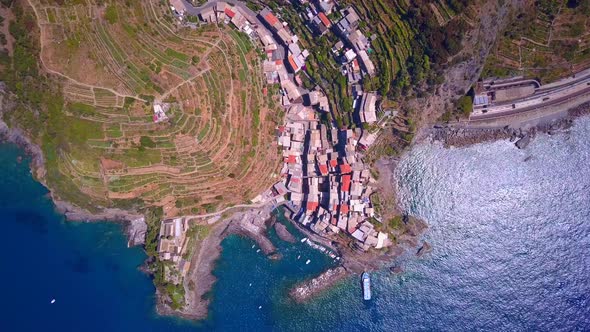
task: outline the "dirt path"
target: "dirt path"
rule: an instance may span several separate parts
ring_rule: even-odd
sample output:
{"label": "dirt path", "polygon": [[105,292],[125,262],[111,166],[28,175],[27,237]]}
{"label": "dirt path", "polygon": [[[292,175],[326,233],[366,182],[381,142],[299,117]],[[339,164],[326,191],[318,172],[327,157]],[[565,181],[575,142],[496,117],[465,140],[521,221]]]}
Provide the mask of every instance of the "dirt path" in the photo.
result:
{"label": "dirt path", "polygon": [[[161,100],[165,100],[170,94],[178,89],[185,84],[191,82],[195,79],[202,76],[203,74],[207,72],[211,69],[209,63],[205,61],[206,67],[205,69],[200,70],[197,74],[190,78],[182,81],[164,93],[159,99]],[[217,44],[220,42],[218,41],[215,43],[217,47]],[[203,61],[205,60],[200,60]]]}
{"label": "dirt path", "polygon": [[215,217],[219,216],[226,212],[230,211],[234,209],[251,208],[257,208],[259,209],[271,204],[270,202],[262,202],[264,203],[250,204],[240,204],[229,207],[227,207],[221,210],[216,212],[198,215],[190,215],[180,216],[184,218],[185,218],[189,221],[196,219],[199,219]]}

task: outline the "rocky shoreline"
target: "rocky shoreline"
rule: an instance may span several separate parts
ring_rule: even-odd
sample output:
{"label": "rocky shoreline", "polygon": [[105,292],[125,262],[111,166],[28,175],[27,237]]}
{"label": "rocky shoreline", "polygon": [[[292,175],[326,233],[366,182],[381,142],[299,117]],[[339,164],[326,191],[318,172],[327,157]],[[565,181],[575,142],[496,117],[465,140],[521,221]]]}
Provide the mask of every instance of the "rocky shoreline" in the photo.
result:
{"label": "rocky shoreline", "polygon": [[348,277],[350,273],[343,267],[341,266],[327,270],[316,277],[295,286],[289,292],[289,296],[298,303],[302,303],[314,297],[332,287],[336,284]]}
{"label": "rocky shoreline", "polygon": [[431,130],[429,138],[433,141],[438,141],[443,143],[445,147],[462,147],[480,143],[507,139],[514,143],[519,149],[523,149],[540,133],[551,135],[568,130],[577,118],[590,114],[590,102],[586,102],[567,110],[563,116],[547,121],[542,122],[532,125],[525,125],[517,127],[507,126],[499,128],[461,127],[443,126],[437,126]]}
{"label": "rocky shoreline", "polygon": [[211,231],[198,247],[198,251],[193,254],[189,271],[182,282],[185,289],[185,305],[182,309],[174,310],[167,303],[167,299],[157,292],[157,312],[162,315],[171,316],[176,316],[192,320],[198,320],[205,319],[208,315],[208,308],[211,300],[210,293],[217,278],[213,274],[216,262],[220,256],[222,250],[221,243],[227,236],[232,235],[244,236],[252,240],[259,246],[261,251],[270,259],[280,259],[281,255],[267,235],[268,228],[273,223],[271,215],[272,210],[269,206],[258,209],[252,209],[236,212],[228,218],[216,221]]}
{"label": "rocky shoreline", "polygon": [[213,286],[217,279],[213,274],[215,265],[221,254],[222,249],[221,243],[225,237],[229,234],[228,229],[232,220],[224,220],[214,225],[210,234],[204,239],[199,248],[198,252],[194,254],[191,260],[191,267],[184,281],[186,301],[185,307],[180,310],[174,310],[167,305],[165,300],[161,294],[157,293],[157,303],[156,308],[159,315],[176,316],[191,320],[196,320],[205,319],[208,315],[208,310],[211,299],[209,295]]}
{"label": "rocky shoreline", "polygon": [[274,224],[274,228],[276,232],[278,237],[282,240],[289,243],[294,243],[296,242],[296,238],[290,233],[285,225],[279,222],[275,222]]}
{"label": "rocky shoreline", "polygon": [[124,224],[124,231],[129,241],[129,246],[140,245],[145,244],[145,235],[147,231],[147,225],[142,215],[137,213],[118,209],[104,209],[100,212],[94,213],[57,198],[51,189],[43,180],[46,174],[45,161],[43,153],[40,147],[35,143],[19,128],[10,128],[7,123],[2,120],[3,113],[15,107],[14,101],[13,103],[4,91],[0,91],[0,142],[15,144],[24,151],[30,158],[30,165],[31,171],[35,179],[43,185],[49,191],[49,195],[53,202],[57,212],[64,215],[66,220],[87,222],[102,221],[119,222]]}

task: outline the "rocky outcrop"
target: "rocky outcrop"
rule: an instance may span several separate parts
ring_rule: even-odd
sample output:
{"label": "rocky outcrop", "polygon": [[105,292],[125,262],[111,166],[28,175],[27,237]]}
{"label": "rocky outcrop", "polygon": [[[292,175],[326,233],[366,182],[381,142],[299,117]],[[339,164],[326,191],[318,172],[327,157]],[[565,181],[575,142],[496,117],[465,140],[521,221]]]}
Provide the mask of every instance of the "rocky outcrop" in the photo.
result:
{"label": "rocky outcrop", "polygon": [[522,149],[526,148],[528,146],[532,139],[532,135],[531,135],[527,133],[525,136],[517,140],[515,144],[517,148]]}
{"label": "rocky outcrop", "polygon": [[391,274],[399,274],[403,272],[403,270],[401,266],[397,265],[389,267],[389,270]]}
{"label": "rocky outcrop", "polygon": [[53,200],[57,211],[65,216],[67,220],[84,222],[101,221],[122,222],[125,226],[125,233],[128,238],[128,246],[143,245],[145,242],[145,236],[147,232],[147,225],[144,216],[140,214],[115,208],[105,208],[97,212],[90,212],[67,202],[58,200],[53,197]]}
{"label": "rocky outcrop", "polygon": [[432,251],[432,247],[428,242],[424,241],[423,245],[417,250],[416,255],[417,257],[421,257],[431,252]]}
{"label": "rocky outcrop", "polygon": [[267,236],[267,230],[268,224],[272,223],[271,212],[271,207],[265,207],[261,209],[252,209],[236,213],[230,218],[230,222],[227,231],[230,234],[235,234],[247,237],[255,241],[262,251],[266,255],[273,259],[279,259],[280,255],[274,255],[276,252],[276,248]]}
{"label": "rocky outcrop", "polygon": [[304,282],[294,287],[289,293],[290,297],[299,303],[304,302],[314,297],[343,280],[348,276],[347,270],[343,267],[335,267],[337,268],[329,269],[321,274],[317,277]]}
{"label": "rocky outcrop", "polygon": [[145,221],[145,217],[141,216],[130,221],[126,223],[125,229],[125,233],[128,239],[128,245],[131,246],[141,245],[145,244],[145,240],[147,232],[147,224]]}
{"label": "rocky outcrop", "polygon": [[431,132],[431,139],[434,141],[440,141],[447,147],[462,147],[484,142],[488,142],[506,139],[515,142],[515,146],[520,149],[525,149],[533,140],[538,133],[546,133],[550,135],[567,130],[572,126],[574,118],[578,116],[573,116],[569,115],[559,120],[548,123],[538,124],[529,128],[513,128],[508,126],[501,128],[465,128],[443,127],[433,128]]}
{"label": "rocky outcrop", "polygon": [[509,126],[498,128],[489,128],[467,127],[469,126],[460,127],[437,125],[429,130],[430,138],[434,141],[440,141],[447,147],[452,146],[457,147],[466,146],[478,143],[504,139],[508,139],[512,142],[520,149],[525,149],[534,139],[538,133],[545,133],[551,135],[568,130],[573,124],[576,118],[590,114],[590,102],[585,102],[564,111],[560,116],[550,121],[540,122],[527,127],[517,128]]}
{"label": "rocky outcrop", "polygon": [[296,238],[290,233],[285,225],[279,222],[274,223],[274,227],[278,237],[282,240],[290,243],[294,243],[296,242]]}
{"label": "rocky outcrop", "polygon": [[[437,87],[436,92],[425,98],[417,98],[406,103],[409,109],[420,110],[419,123],[421,127],[433,123],[446,111],[453,107],[453,102],[466,93],[473,84],[478,80],[486,59],[496,40],[498,35],[510,21],[511,14],[526,4],[525,0],[498,1],[494,0],[487,0],[478,5],[478,17],[472,22],[471,27],[467,32],[462,43],[462,51],[450,59],[447,63],[442,65],[444,72],[444,79],[442,84]],[[416,136],[416,140],[420,140],[428,135],[428,130],[420,130]]]}
{"label": "rocky outcrop", "polygon": [[0,141],[12,143],[17,145],[24,150],[31,159],[31,168],[35,173],[36,176],[39,180],[45,176],[44,157],[41,148],[36,144],[19,128],[10,128],[3,120],[1,116],[5,113],[15,109],[15,103],[4,91],[4,86],[2,83],[0,86]]}

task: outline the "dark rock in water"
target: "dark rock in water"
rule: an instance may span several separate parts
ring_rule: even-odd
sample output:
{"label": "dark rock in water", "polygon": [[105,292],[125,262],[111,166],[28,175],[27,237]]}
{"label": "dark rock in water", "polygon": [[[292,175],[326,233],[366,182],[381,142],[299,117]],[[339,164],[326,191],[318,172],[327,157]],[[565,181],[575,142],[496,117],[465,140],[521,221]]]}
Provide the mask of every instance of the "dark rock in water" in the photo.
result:
{"label": "dark rock in water", "polygon": [[389,270],[391,274],[399,274],[403,272],[403,269],[399,266],[396,265],[391,267],[390,266]]}
{"label": "dark rock in water", "polygon": [[517,136],[515,132],[516,131],[512,131],[510,139],[510,142],[512,142],[516,141],[517,137]]}
{"label": "dark rock in water", "polygon": [[270,255],[268,255],[268,257],[269,259],[274,260],[280,260],[282,259],[282,255],[279,253],[274,253]]}
{"label": "dark rock in water", "polygon": [[274,226],[275,230],[279,238],[284,241],[291,243],[295,243],[296,242],[296,238],[288,231],[285,225],[279,222],[278,222],[274,224]]}
{"label": "dark rock in water", "polygon": [[515,144],[517,147],[517,148],[522,149],[526,148],[530,143],[531,141],[531,136],[527,135],[526,135],[525,136],[518,140]]}
{"label": "dark rock in water", "polygon": [[425,241],[422,246],[422,247],[419,248],[416,254],[416,256],[421,257],[426,254],[431,252],[432,251],[432,247],[429,243]]}

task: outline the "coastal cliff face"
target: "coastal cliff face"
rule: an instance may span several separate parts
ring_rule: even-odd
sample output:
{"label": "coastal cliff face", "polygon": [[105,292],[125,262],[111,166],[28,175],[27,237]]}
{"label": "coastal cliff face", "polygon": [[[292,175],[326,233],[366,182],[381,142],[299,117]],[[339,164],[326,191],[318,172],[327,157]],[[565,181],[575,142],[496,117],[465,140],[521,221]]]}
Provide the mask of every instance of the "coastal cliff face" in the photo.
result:
{"label": "coastal cliff face", "polygon": [[19,128],[10,128],[3,119],[4,113],[13,111],[17,104],[11,99],[11,95],[6,90],[6,88],[3,83],[0,87],[0,139],[10,143],[15,144],[24,149],[31,159],[31,168],[34,172],[35,177],[38,179],[42,179],[46,173],[45,168],[44,156],[40,147],[32,142],[32,140]]}
{"label": "coastal cliff face", "polygon": [[418,111],[419,128],[415,137],[417,142],[423,139],[430,133],[424,129],[429,127],[437,121],[444,112],[454,109],[454,102],[460,97],[466,94],[469,89],[479,78],[487,57],[498,38],[498,34],[506,28],[515,12],[526,5],[530,1],[522,0],[489,0],[483,2],[478,8],[477,21],[469,23],[471,28],[466,34],[463,41],[461,52],[449,60],[444,71],[444,81],[436,90],[434,94],[426,98],[418,98],[408,101],[407,107]]}
{"label": "coastal cliff face", "polygon": [[123,222],[125,225],[125,233],[128,237],[130,246],[140,245],[144,244],[147,230],[147,226],[142,215],[137,213],[119,209],[110,209],[106,208],[98,212],[91,212],[56,197],[45,181],[46,170],[45,167],[45,157],[41,148],[35,143],[31,139],[24,131],[17,127],[9,127],[3,119],[4,112],[12,112],[16,106],[12,95],[4,90],[4,85],[0,91],[0,141],[11,143],[16,145],[23,149],[30,158],[31,162],[30,166],[35,179],[45,186],[49,191],[57,211],[65,216],[67,220],[88,222],[91,221],[102,221]]}

